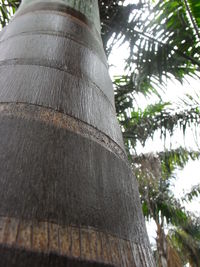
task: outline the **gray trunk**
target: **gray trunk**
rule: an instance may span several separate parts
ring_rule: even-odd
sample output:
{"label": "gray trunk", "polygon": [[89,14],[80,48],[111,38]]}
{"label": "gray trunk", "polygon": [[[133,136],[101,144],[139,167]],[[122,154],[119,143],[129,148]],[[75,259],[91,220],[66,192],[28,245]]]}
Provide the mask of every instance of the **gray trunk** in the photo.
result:
{"label": "gray trunk", "polygon": [[99,33],[99,19],[97,1],[32,1],[24,0],[14,19],[2,32],[0,36],[0,183],[0,260],[3,266],[17,266],[21,267],[44,266],[99,266],[154,267],[139,199],[137,184],[126,158],[122,137],[115,113],[113,88],[107,69],[107,64]]}

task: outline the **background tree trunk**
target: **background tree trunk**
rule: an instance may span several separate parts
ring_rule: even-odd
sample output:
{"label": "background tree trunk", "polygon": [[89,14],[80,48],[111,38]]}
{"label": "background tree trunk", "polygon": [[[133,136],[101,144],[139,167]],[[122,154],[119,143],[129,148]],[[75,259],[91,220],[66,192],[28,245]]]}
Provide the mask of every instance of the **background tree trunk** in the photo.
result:
{"label": "background tree trunk", "polygon": [[0,256],[1,266],[100,266],[105,264],[109,266],[154,266],[152,259],[139,199],[137,184],[126,158],[122,137],[115,113],[112,83],[108,74],[106,59],[101,42],[97,1],[32,1],[24,0],[14,19],[2,32],[0,36],[0,178]]}

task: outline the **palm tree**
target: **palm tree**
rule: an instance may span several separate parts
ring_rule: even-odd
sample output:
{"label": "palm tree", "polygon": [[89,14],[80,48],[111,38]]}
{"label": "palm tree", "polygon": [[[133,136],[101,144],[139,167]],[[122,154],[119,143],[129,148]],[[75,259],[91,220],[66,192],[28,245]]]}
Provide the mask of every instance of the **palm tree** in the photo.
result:
{"label": "palm tree", "polygon": [[[147,3],[151,1],[140,1],[139,4],[133,4],[126,6],[120,5],[119,1],[111,1],[106,0],[99,1],[100,7],[101,21],[103,42],[108,55],[113,45],[119,40],[122,42],[127,40],[130,44],[130,55],[127,62],[130,69],[128,75],[124,75],[116,78],[115,85],[116,92],[115,96],[116,106],[118,117],[122,126],[124,138],[128,149],[135,147],[136,143],[140,141],[144,144],[148,137],[152,137],[156,130],[161,129],[161,133],[164,137],[169,130],[171,136],[176,125],[181,126],[184,133],[187,126],[194,122],[198,123],[199,113],[199,104],[193,105],[190,109],[178,110],[171,112],[165,110],[169,103],[164,103],[160,102],[154,106],[151,105],[143,111],[134,109],[134,95],[141,91],[145,95],[156,92],[155,84],[163,83],[165,77],[174,77],[182,82],[186,74],[199,76],[196,70],[199,70],[199,40],[198,36],[199,14],[199,5],[194,1],[170,0],[160,1],[154,6]],[[14,13],[20,1],[12,0],[2,2],[1,15],[1,24],[4,25],[9,21],[9,12]],[[154,16],[143,16],[149,8]],[[110,46],[107,45],[108,41],[112,36],[113,40]],[[184,149],[179,151],[184,158]],[[129,13],[132,13],[132,20],[129,19]],[[171,164],[169,158],[167,163]]]}
{"label": "palm tree", "polygon": [[[170,184],[177,166],[183,168],[187,163],[189,159],[199,159],[200,155],[200,151],[188,151],[180,147],[179,149],[162,152],[155,154],[146,154],[134,157],[133,159],[135,172],[139,183],[139,188],[142,202],[143,212],[147,220],[151,219],[154,221],[157,228],[155,259],[159,267],[183,266],[184,263],[191,262],[198,262],[199,260],[198,252],[199,248],[199,222],[194,220],[190,214],[185,209],[178,199],[175,198],[174,194],[170,188]],[[194,187],[191,192],[184,196],[184,200],[191,200],[194,196],[198,196],[200,190],[199,185]],[[166,234],[166,229],[171,230]]]}
{"label": "palm tree", "polygon": [[195,217],[192,213],[184,225],[179,226],[177,229],[173,229],[169,231],[168,235],[172,244],[180,253],[181,250],[181,254],[183,258],[183,259],[188,260],[191,267],[199,267],[200,265],[200,225],[199,218]]}
{"label": "palm tree", "polygon": [[97,0],[62,1],[33,1],[23,0],[21,5],[14,18],[7,27],[2,30],[0,37],[0,134],[0,174],[0,253],[2,266],[92,266],[154,266],[151,254],[138,194],[137,184],[127,161],[121,133],[115,113],[112,85],[107,69],[107,64],[100,37],[100,25]]}

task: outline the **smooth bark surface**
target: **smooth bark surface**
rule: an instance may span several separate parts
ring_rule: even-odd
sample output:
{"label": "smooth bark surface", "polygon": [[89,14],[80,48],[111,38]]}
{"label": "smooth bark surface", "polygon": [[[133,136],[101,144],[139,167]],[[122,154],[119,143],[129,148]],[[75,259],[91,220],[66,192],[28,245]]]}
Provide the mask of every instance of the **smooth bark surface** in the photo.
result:
{"label": "smooth bark surface", "polygon": [[21,9],[26,7],[27,5],[39,3],[45,3],[48,5],[49,3],[53,3],[65,5],[65,6],[70,7],[79,12],[85,15],[85,17],[93,23],[94,23],[95,26],[97,31],[100,33],[101,29],[100,26],[100,22],[98,5],[98,1],[94,0],[22,0],[22,2]]}
{"label": "smooth bark surface", "polygon": [[0,260],[4,266],[91,266],[121,266],[132,267],[153,266],[152,258],[139,199],[137,184],[127,160],[120,130],[115,113],[113,88],[108,72],[107,65],[97,25],[92,19],[92,14],[98,12],[97,1],[24,1],[12,22],[0,33],[0,193]]}

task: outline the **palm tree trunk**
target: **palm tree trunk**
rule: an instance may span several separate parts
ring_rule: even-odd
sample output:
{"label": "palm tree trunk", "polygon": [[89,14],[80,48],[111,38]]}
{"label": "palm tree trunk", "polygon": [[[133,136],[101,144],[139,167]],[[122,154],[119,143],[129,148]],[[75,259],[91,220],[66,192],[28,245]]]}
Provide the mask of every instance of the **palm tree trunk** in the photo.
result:
{"label": "palm tree trunk", "polygon": [[108,74],[106,58],[101,43],[97,0],[66,1],[38,1],[24,0],[14,19],[2,32],[0,36],[0,200],[0,256],[1,266],[18,266],[22,267],[43,266],[106,266],[146,267],[154,266],[152,259],[139,199],[137,184],[126,158],[122,137],[115,113],[112,83]]}
{"label": "palm tree trunk", "polygon": [[167,242],[165,234],[162,225],[163,227],[163,219],[161,225],[156,219],[157,231],[157,236],[156,241],[157,245],[158,257],[158,266],[161,267],[166,267],[168,266],[167,259]]}

